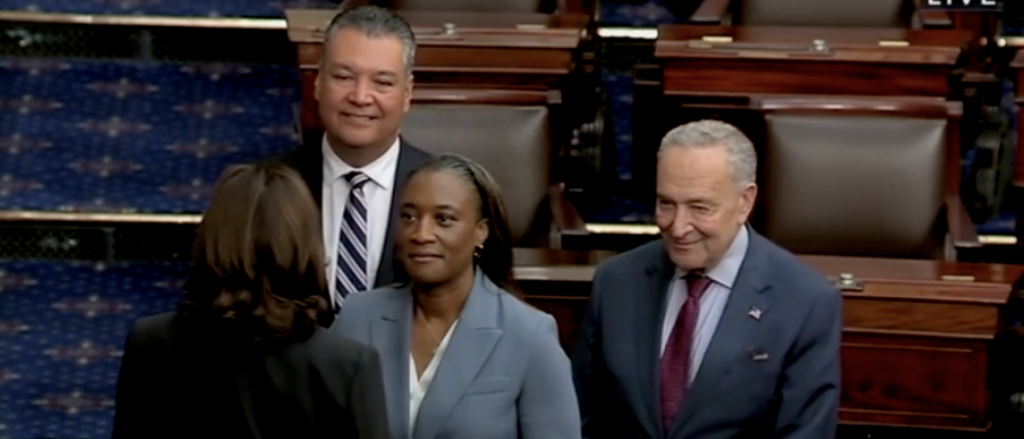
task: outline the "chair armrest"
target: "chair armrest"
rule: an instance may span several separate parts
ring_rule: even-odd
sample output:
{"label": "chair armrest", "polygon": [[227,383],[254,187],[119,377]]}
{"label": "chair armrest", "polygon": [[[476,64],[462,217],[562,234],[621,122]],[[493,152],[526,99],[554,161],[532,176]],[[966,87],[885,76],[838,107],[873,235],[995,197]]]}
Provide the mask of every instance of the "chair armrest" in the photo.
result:
{"label": "chair armrest", "polygon": [[584,221],[576,209],[565,196],[564,190],[565,186],[563,182],[549,186],[548,195],[550,209],[552,214],[553,226],[558,233],[579,234],[586,234],[587,232]]}
{"label": "chair armrest", "polygon": [[964,205],[958,195],[949,195],[946,199],[946,211],[948,232],[953,244],[954,248],[976,248],[981,246],[977,233],[977,229],[970,218]]}
{"label": "chair armrest", "polygon": [[732,0],[703,0],[700,5],[690,17],[691,23],[702,24],[721,25],[728,15],[730,5]]}

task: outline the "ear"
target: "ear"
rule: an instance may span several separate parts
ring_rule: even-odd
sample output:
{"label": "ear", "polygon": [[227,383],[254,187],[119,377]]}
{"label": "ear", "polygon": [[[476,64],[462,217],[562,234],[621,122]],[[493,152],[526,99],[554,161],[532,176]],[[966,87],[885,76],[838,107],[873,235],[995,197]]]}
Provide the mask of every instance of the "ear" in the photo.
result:
{"label": "ear", "polygon": [[323,67],[321,63],[321,67],[318,69],[314,84],[314,96],[317,101],[321,101],[321,86],[323,71]]}
{"label": "ear", "polygon": [[475,241],[474,243],[474,247],[479,247],[483,245],[486,241],[489,236],[489,222],[487,219],[483,219],[477,222],[476,227],[474,231],[474,237]]}
{"label": "ear", "polygon": [[757,185],[753,183],[751,183],[744,187],[740,195],[740,207],[738,213],[740,223],[746,223],[749,219],[755,203],[758,190]]}
{"label": "ear", "polygon": [[414,77],[412,73],[409,73],[407,80],[406,91],[404,102],[404,112],[407,113],[411,108],[411,100],[413,95],[414,85]]}

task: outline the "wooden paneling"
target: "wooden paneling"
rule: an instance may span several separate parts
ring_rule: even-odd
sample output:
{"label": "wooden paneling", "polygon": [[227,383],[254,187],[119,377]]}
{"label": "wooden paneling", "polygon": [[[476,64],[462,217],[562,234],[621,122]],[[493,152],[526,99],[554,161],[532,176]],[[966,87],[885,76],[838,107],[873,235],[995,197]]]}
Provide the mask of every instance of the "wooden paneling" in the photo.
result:
{"label": "wooden paneling", "polygon": [[844,335],[842,350],[842,373],[840,419],[845,423],[882,424],[892,426],[922,426],[971,430],[982,430],[987,427],[988,397],[986,386],[987,346],[984,341],[875,334],[863,334],[846,331]]}
{"label": "wooden paneling", "polygon": [[[724,58],[720,59],[693,59],[682,61],[669,61],[665,63],[664,80],[664,92],[669,95],[678,95],[719,93],[729,95],[795,94],[892,96],[945,96],[949,94],[949,70],[917,64],[896,64],[866,65],[862,63],[839,60],[815,60],[793,59],[777,60],[762,58]],[[736,74],[739,72],[757,72],[757,74]]]}
{"label": "wooden paneling", "polygon": [[[417,41],[417,53],[414,68],[414,102],[486,103],[516,105],[544,105],[561,103],[560,84],[575,68],[577,48],[587,36],[588,16],[574,15],[432,12],[398,11],[412,25]],[[289,39],[296,43],[297,59],[302,76],[303,99],[301,119],[304,131],[321,129],[314,92],[315,80],[323,52],[323,38],[330,21],[338,11],[332,10],[287,10]]]}
{"label": "wooden paneling", "polygon": [[[655,54],[664,64],[664,92],[670,95],[685,95],[691,93],[760,94],[792,94],[922,96],[945,97],[950,94],[949,81],[951,70],[959,61],[962,51],[971,40],[971,33],[963,31],[916,31],[897,29],[855,29],[758,27],[698,26],[661,26]],[[825,50],[815,50],[815,41],[823,42]]]}

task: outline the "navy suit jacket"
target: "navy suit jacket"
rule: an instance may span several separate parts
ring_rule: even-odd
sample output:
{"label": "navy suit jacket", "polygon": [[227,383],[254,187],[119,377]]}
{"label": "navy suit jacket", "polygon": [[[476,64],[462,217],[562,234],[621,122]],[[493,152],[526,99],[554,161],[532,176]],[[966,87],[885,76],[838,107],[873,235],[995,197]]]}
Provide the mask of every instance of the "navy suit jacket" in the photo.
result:
{"label": "navy suit jacket", "polygon": [[681,412],[665,435],[661,423],[659,392],[660,340],[668,287],[676,268],[668,257],[661,239],[605,261],[596,271],[591,299],[583,325],[581,339],[573,356],[574,378],[580,402],[584,438],[621,439],[640,438],[703,439],[748,438],[827,439],[835,437],[838,417],[842,315],[842,295],[820,275],[790,253],[750,230],[750,245],[725,309]]}

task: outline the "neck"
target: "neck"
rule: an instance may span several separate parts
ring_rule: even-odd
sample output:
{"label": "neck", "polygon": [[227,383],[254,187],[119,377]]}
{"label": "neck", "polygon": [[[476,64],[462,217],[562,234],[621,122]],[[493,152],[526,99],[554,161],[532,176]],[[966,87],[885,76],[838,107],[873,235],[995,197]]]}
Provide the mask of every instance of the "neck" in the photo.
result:
{"label": "neck", "polygon": [[425,319],[433,320],[454,321],[461,312],[472,290],[474,281],[474,271],[471,269],[448,282],[435,285],[414,285],[413,290],[416,306]]}
{"label": "neck", "polygon": [[356,168],[362,168],[373,162],[385,154],[396,139],[397,135],[382,143],[361,148],[354,148],[345,144],[339,139],[327,133],[327,141],[335,155],[351,167]]}

